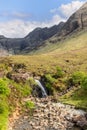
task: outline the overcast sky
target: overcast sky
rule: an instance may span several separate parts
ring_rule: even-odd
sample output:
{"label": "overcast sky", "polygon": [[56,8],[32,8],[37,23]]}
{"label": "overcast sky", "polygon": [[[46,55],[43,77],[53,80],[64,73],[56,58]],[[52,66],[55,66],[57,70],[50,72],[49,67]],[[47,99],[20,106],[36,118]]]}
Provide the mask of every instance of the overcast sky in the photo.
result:
{"label": "overcast sky", "polygon": [[3,35],[7,37],[23,37],[27,35],[30,32],[37,27],[49,27],[59,23],[61,21],[66,21],[70,16],[73,13],[83,5],[87,0],[0,0],[0,35]]}

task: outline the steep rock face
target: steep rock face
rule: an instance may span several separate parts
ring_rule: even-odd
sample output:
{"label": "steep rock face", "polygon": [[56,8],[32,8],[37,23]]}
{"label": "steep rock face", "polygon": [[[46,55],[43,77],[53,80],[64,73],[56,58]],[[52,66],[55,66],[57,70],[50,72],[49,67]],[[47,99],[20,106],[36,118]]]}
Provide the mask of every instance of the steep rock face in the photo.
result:
{"label": "steep rock face", "polygon": [[42,45],[43,43],[44,45],[44,41],[55,35],[58,31],[59,33],[64,24],[62,21],[61,23],[58,24],[60,25],[55,25],[50,28],[48,28],[46,27],[42,29],[43,28],[37,28],[28,35],[25,37],[25,41],[27,42],[27,48],[29,51],[30,46],[32,50],[33,49],[36,48]]}
{"label": "steep rock face", "polygon": [[7,52],[11,54],[15,54],[20,53],[21,49],[22,51],[22,46],[23,44],[26,45],[26,43],[24,39],[16,39],[14,38],[10,39],[12,38],[8,38],[2,37],[4,38],[0,38],[0,49],[6,50]]}
{"label": "steep rock face", "polygon": [[79,29],[83,29],[83,28],[87,27],[87,1],[79,10],[72,15],[64,25],[61,31],[57,33],[59,34],[57,35],[67,35],[72,32],[79,28]]}
{"label": "steep rock face", "polygon": [[82,28],[87,27],[87,1],[80,9],[77,13],[81,14],[80,19],[81,17],[81,26]]}

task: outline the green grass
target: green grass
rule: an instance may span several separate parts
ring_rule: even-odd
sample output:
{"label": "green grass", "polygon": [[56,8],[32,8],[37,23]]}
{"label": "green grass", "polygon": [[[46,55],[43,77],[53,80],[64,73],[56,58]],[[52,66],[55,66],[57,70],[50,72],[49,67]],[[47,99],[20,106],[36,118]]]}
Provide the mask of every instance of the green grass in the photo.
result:
{"label": "green grass", "polygon": [[23,98],[21,97],[26,97],[30,95],[32,90],[30,86],[29,87],[29,82],[27,80],[25,83],[19,82],[21,83],[17,83],[12,80],[11,82],[10,80],[10,84],[14,86],[17,92],[19,92],[20,97]]}
{"label": "green grass", "polygon": [[4,110],[0,115],[0,130],[7,130],[8,121],[8,117],[9,113],[8,108],[6,101],[4,101],[2,105],[4,108],[5,106]]}
{"label": "green grass", "polygon": [[[34,72],[38,75],[43,75],[45,73],[55,73],[56,69],[55,70],[56,66],[60,66],[62,69],[63,67],[66,72],[67,70],[67,73],[72,73],[74,71],[79,70],[83,71],[87,71],[87,31],[82,31],[77,34],[73,34],[73,36],[71,36],[60,42],[54,43],[56,44],[51,44],[47,43],[47,46],[43,48],[42,48],[36,52],[32,55],[22,56],[24,55],[14,56],[10,56],[10,57],[6,59],[10,61],[8,62],[17,63],[22,63],[26,65],[27,66],[27,70],[32,73],[33,72]],[[68,61],[70,62],[65,62]],[[39,55],[36,55],[37,54]]]}
{"label": "green grass", "polygon": [[[33,51],[29,54],[43,54],[44,53],[45,54],[51,52],[55,52],[53,53],[57,52],[62,53],[64,50],[64,52],[74,50],[79,49],[83,47],[87,46],[86,42],[87,44],[87,30],[83,30],[81,31],[80,31],[71,35],[67,36],[65,37],[67,38],[62,38],[61,42],[60,40],[59,42],[57,36],[52,37],[51,39],[46,41],[45,42],[45,46],[41,46],[38,50]],[[50,43],[50,40],[53,41],[57,41],[53,43],[54,44]]]}
{"label": "green grass", "polygon": [[87,112],[87,73],[79,72],[74,72],[70,77],[67,83],[69,83],[70,88],[71,87],[74,86],[74,89],[70,91],[64,95],[60,98],[60,101],[64,101],[62,102],[73,105],[77,107],[77,108],[81,108],[86,110]]}
{"label": "green grass", "polygon": [[0,130],[6,130],[7,128],[8,120],[9,110],[8,101],[8,97],[10,94],[10,88],[8,86],[8,81],[5,79],[1,78],[0,81]]}
{"label": "green grass", "polygon": [[30,111],[31,110],[35,108],[35,104],[31,101],[26,101],[25,103],[26,109],[27,107]]}
{"label": "green grass", "polygon": [[72,91],[64,95],[60,98],[60,102],[61,101],[66,104],[70,104],[76,106],[76,108],[80,108],[86,110],[87,112],[87,91],[85,91],[85,90],[80,88],[79,90]]}
{"label": "green grass", "polygon": [[17,83],[12,80],[10,80],[6,78],[2,78],[1,80],[0,78],[0,130],[7,130],[8,120],[9,114],[11,114],[15,109],[18,103],[19,105],[20,103],[20,107],[21,107],[22,99],[30,95],[32,90],[29,85],[29,81],[24,82],[26,83],[19,82],[21,83]]}
{"label": "green grass", "polygon": [[35,108],[35,106],[34,102],[30,101],[26,101],[24,105],[25,105],[25,110],[26,108],[30,116],[31,114],[31,117]]}

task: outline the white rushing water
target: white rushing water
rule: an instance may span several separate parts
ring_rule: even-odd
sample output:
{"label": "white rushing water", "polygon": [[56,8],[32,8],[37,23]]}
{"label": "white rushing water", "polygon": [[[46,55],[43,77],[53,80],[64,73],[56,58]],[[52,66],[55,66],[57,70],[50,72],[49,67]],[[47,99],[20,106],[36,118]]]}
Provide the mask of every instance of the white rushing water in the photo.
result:
{"label": "white rushing water", "polygon": [[35,81],[40,88],[42,92],[42,96],[45,97],[47,96],[46,90],[44,88],[40,82],[40,81],[35,79]]}

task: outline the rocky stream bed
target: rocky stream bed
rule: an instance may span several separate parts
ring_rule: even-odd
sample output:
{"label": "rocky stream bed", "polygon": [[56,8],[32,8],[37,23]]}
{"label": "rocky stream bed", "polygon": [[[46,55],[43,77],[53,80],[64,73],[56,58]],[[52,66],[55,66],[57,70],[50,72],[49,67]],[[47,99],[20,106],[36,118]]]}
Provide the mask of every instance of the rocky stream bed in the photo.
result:
{"label": "rocky stream bed", "polygon": [[31,117],[28,112],[25,112],[25,114],[21,114],[21,112],[19,108],[17,108],[15,113],[13,115],[9,120],[9,126],[8,130],[87,130],[87,120],[86,113],[84,111],[80,110],[77,110],[73,107],[75,106],[65,105],[59,102],[54,102],[50,97],[44,98],[36,98],[30,97],[26,99],[24,99],[24,103],[26,101],[33,101],[35,104],[35,108],[33,113]]}

